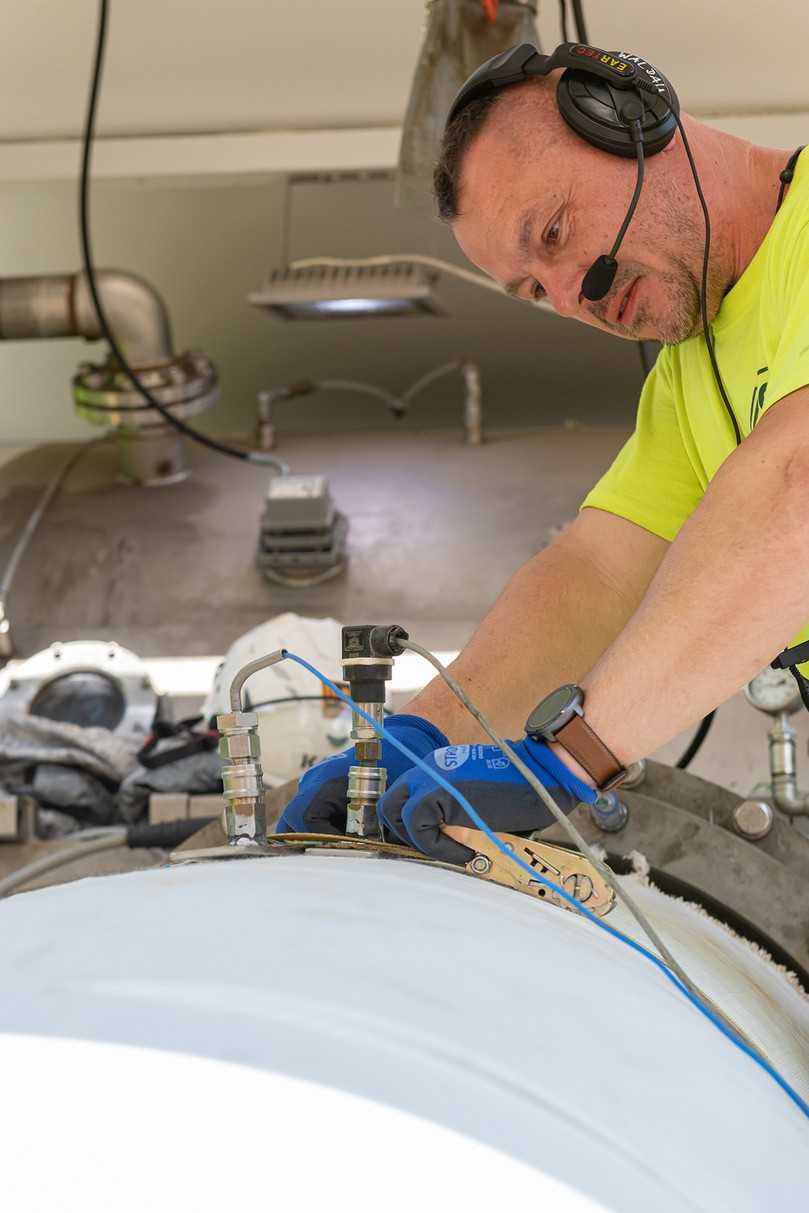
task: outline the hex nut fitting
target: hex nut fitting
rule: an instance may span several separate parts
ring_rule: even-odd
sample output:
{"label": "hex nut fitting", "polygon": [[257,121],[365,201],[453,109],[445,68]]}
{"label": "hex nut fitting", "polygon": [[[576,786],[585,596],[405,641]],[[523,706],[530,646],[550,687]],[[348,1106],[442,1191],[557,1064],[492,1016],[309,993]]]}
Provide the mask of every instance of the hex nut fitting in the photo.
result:
{"label": "hex nut fitting", "polygon": [[257,759],[261,758],[260,741],[257,732],[252,731],[227,734],[220,737],[218,752],[221,758],[226,760],[245,759]]}
{"label": "hex nut fitting", "polygon": [[224,735],[243,730],[258,728],[258,716],[252,712],[232,712],[216,716],[217,730]]}

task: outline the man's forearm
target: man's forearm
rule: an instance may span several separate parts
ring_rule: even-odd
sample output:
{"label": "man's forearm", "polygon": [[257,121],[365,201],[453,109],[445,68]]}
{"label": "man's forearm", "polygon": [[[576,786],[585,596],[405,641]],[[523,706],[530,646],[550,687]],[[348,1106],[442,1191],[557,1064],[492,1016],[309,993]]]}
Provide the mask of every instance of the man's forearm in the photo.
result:
{"label": "man's forearm", "polygon": [[584,680],[587,721],[625,763],[647,755],[736,692],[787,644],[809,617],[809,457],[803,437],[809,417],[809,392],[805,389],[774,406],[774,411],[721,467],[700,504],[670,548],[637,612]]}
{"label": "man's forearm", "polygon": [[[622,629],[637,606],[665,550],[666,544],[622,519],[585,510],[589,517],[576,523],[554,543],[520,569],[498,599],[487,617],[451,669],[472,698],[507,736],[521,736],[526,717],[541,697],[562,682],[578,680],[589,670]],[[485,736],[478,725],[441,681],[436,679],[403,710],[430,718],[454,742],[482,740]],[[615,567],[610,555],[619,541],[626,560]]]}

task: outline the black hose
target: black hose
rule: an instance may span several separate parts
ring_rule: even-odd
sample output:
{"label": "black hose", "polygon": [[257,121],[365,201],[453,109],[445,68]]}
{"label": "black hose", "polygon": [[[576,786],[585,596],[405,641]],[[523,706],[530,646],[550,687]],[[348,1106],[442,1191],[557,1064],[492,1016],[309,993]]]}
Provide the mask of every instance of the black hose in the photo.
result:
{"label": "black hose", "polygon": [[644,378],[650,373],[656,361],[660,348],[657,342],[650,340],[641,340],[637,342]]}
{"label": "black hose", "polygon": [[795,665],[788,667],[790,672],[795,680],[797,684],[802,703],[805,708],[809,711],[809,684],[799,669]]}
{"label": "black hose", "polygon": [[561,39],[564,44],[570,41],[568,27],[567,0],[559,0]]}
{"label": "black hose", "polygon": [[252,458],[250,453],[227,445],[209,437],[185,423],[156,399],[130,366],[113,335],[100,299],[91,247],[89,215],[89,189],[91,157],[97,107],[102,75],[107,30],[108,0],[100,0],[96,47],[83,138],[79,198],[80,234],[84,270],[102,334],[126,377],[148,405],[155,410],[172,426],[182,434],[217,452],[248,462],[262,462]]}
{"label": "black hose", "polygon": [[589,45],[589,40],[587,32],[583,8],[582,0],[572,0],[572,5],[574,21],[579,42]]}
{"label": "black hose", "polygon": [[126,830],[126,845],[130,848],[157,848],[170,850],[184,842],[195,833],[216,818],[210,817],[177,820],[160,823],[143,822],[132,825]]}
{"label": "black hose", "polygon": [[702,720],[691,741],[679,760],[675,765],[679,769],[685,770],[696,756],[705,740],[710,730],[716,713],[712,711]]}

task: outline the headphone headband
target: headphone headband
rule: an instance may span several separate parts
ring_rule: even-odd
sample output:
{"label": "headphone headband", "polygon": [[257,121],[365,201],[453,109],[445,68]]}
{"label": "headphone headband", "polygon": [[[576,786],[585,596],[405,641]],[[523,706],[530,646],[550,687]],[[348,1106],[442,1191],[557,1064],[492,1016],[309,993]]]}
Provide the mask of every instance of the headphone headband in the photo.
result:
{"label": "headphone headband", "polygon": [[541,54],[532,43],[523,43],[488,60],[469,77],[454,99],[447,118],[447,125],[472,101],[495,94],[499,89],[537,77],[547,76],[552,71],[561,68],[583,71],[600,77],[619,89],[638,89],[662,96],[673,110],[677,105],[677,99],[665,78],[650,64],[638,56],[625,52],[609,52],[582,43],[561,43],[550,56]]}

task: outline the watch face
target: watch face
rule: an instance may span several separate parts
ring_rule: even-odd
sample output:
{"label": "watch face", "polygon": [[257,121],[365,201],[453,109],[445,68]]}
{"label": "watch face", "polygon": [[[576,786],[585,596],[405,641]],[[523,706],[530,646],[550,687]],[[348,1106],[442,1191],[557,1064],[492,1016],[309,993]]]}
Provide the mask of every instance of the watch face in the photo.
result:
{"label": "watch face", "polygon": [[550,730],[554,732],[568,721],[582,702],[583,696],[580,688],[569,683],[557,689],[540,702],[531,714],[525,728],[526,733],[543,735]]}

